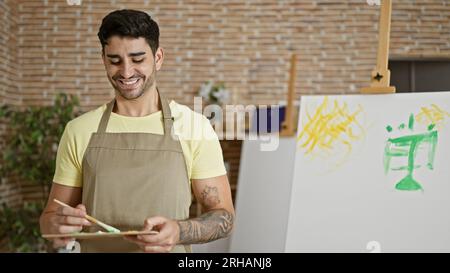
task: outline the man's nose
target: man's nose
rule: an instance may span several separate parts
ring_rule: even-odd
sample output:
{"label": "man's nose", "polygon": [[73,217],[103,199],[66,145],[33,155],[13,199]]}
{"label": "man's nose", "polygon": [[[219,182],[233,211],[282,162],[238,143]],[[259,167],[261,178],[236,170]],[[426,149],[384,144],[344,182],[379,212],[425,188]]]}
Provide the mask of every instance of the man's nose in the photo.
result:
{"label": "man's nose", "polygon": [[127,62],[123,62],[120,73],[123,78],[129,78],[133,76],[134,74],[134,69],[133,65]]}

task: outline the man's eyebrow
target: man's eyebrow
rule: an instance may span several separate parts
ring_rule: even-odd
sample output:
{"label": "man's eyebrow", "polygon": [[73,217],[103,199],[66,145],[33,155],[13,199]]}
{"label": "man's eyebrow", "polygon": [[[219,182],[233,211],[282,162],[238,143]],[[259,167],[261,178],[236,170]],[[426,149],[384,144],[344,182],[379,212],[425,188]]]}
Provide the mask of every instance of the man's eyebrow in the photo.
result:
{"label": "man's eyebrow", "polygon": [[128,56],[133,57],[142,56],[140,55],[144,55],[147,53],[143,52],[137,52],[135,53],[129,53]]}
{"label": "man's eyebrow", "polygon": [[[134,53],[129,53],[128,56],[131,57],[135,57],[147,54],[144,52],[132,52]],[[107,54],[106,56],[110,58],[120,58],[120,55],[116,54]]]}

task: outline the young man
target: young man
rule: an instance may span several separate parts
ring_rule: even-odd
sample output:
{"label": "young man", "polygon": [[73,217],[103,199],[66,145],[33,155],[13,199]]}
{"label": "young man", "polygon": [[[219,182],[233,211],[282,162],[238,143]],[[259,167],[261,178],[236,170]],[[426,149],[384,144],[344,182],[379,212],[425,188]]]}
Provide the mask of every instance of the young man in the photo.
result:
{"label": "young man", "polygon": [[[206,118],[179,104],[167,101],[157,88],[156,72],[160,70],[164,59],[163,49],[159,45],[159,27],[146,12],[131,10],[119,10],[108,14],[103,20],[98,34],[102,47],[102,56],[107,76],[115,90],[114,100],[69,122],[66,127],[58,148],[56,168],[53,184],[47,205],[40,219],[41,233],[68,233],[79,232],[84,228],[89,231],[99,230],[84,217],[88,214],[121,230],[155,230],[160,232],[156,235],[127,236],[126,240],[119,238],[96,240],[82,240],[81,252],[190,252],[190,244],[209,242],[226,236],[232,231],[234,213],[229,184],[223,162],[222,153],[217,136]],[[194,219],[189,219],[189,207],[191,203],[191,189],[204,210],[204,214]],[[54,239],[54,247],[65,246],[71,239]],[[75,208],[63,207],[52,201],[55,198],[68,204]]]}

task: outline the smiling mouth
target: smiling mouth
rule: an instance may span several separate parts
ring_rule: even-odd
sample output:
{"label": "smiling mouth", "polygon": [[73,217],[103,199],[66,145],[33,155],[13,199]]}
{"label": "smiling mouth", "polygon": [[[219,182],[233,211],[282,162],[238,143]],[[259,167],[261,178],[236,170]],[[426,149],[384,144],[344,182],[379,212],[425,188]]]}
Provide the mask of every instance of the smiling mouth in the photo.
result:
{"label": "smiling mouth", "polygon": [[121,89],[127,90],[131,90],[136,88],[139,86],[141,78],[133,78],[129,79],[120,79],[116,80],[116,81]]}

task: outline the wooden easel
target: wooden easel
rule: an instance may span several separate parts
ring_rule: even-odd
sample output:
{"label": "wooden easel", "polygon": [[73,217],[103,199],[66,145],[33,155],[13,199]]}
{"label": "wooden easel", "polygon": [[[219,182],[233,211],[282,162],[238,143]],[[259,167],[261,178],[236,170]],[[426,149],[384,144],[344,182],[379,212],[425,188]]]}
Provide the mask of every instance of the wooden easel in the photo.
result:
{"label": "wooden easel", "polygon": [[280,136],[287,137],[295,135],[294,116],[294,109],[293,104],[295,93],[296,68],[296,58],[297,58],[296,54],[292,54],[291,58],[290,75],[289,81],[288,92],[287,103],[285,111],[285,119],[282,124],[280,134]]}
{"label": "wooden easel", "polygon": [[388,68],[389,45],[390,29],[391,20],[392,2],[391,0],[381,0],[381,5],[379,27],[379,41],[378,48],[377,63],[376,68],[372,71],[371,76],[371,82],[370,87],[365,87],[361,89],[361,93],[395,93],[396,91],[395,87],[390,85],[390,72]]}
{"label": "wooden easel", "polygon": [[[392,0],[381,0],[381,5],[379,25],[379,40],[377,56],[377,64],[371,75],[371,83],[370,87],[365,87],[361,89],[361,93],[395,93],[396,91],[395,87],[390,85],[390,72],[388,68],[389,44],[390,30],[392,7]],[[283,122],[281,127],[280,136],[288,137],[295,135],[294,116],[294,109],[293,104],[295,92],[296,66],[296,54],[293,54],[291,59],[290,75],[285,119]]]}

